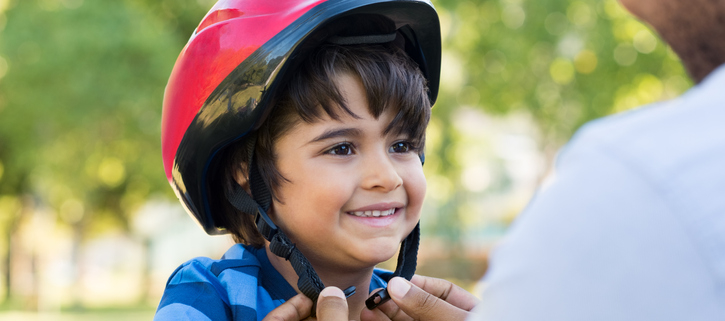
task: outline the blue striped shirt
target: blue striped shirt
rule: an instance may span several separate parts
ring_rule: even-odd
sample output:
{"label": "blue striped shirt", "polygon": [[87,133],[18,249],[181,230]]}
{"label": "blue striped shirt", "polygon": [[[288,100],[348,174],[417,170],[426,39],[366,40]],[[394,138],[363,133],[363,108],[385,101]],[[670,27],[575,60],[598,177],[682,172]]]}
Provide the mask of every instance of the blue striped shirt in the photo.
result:
{"label": "blue striped shirt", "polygon": [[[173,272],[168,281],[162,298],[156,312],[154,320],[261,320],[272,310],[298,293],[271,264],[264,249],[257,249],[237,243],[229,249],[219,261],[204,257],[195,258],[183,264]],[[375,269],[369,289],[385,288],[392,272]]]}

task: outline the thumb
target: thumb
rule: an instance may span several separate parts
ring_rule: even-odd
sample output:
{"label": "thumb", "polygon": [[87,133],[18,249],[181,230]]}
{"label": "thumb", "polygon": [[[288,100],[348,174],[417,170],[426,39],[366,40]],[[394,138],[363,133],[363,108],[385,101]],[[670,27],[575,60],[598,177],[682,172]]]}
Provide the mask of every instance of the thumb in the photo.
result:
{"label": "thumb", "polygon": [[306,318],[310,315],[313,302],[308,298],[302,294],[299,294],[287,301],[267,314],[263,320],[264,321],[298,321]]}
{"label": "thumb", "polygon": [[343,291],[336,287],[331,286],[321,290],[317,303],[317,321],[345,321],[349,320],[348,316],[349,314],[347,301],[343,292]]}
{"label": "thumb", "polygon": [[415,320],[427,321],[440,320],[465,320],[468,314],[468,312],[453,305],[419,288],[405,279],[398,277],[389,280],[388,291],[392,299],[402,311]]}

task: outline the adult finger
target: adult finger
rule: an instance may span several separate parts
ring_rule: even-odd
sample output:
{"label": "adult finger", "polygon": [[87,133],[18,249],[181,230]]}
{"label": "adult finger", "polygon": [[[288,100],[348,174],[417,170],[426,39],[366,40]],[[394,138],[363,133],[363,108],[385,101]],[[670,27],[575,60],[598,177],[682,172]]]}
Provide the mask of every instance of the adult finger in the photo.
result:
{"label": "adult finger", "polygon": [[267,314],[263,320],[264,321],[300,321],[310,316],[312,309],[312,301],[303,294],[298,294],[287,301]]}
{"label": "adult finger", "polygon": [[343,291],[336,287],[331,286],[321,290],[317,303],[317,321],[345,321],[349,320],[349,314],[347,302]]}
{"label": "adult finger", "polygon": [[[388,292],[399,308],[414,320],[428,321],[439,320],[453,320],[460,321],[465,320],[469,313],[469,309],[464,309],[453,305],[443,299],[449,297],[451,289],[447,284],[438,282],[432,283],[426,280],[423,285],[434,293],[429,293],[425,291],[417,286],[402,278],[397,277],[390,280],[388,287]],[[468,302],[462,302],[467,304]]]}
{"label": "adult finger", "polygon": [[474,307],[480,303],[480,300],[469,292],[458,286],[448,281],[441,279],[416,275],[414,275],[411,282],[423,290],[449,303],[454,306],[470,312]]}
{"label": "adult finger", "polygon": [[389,300],[372,310],[364,309],[361,313],[361,321],[412,321],[413,319],[400,309],[393,300]]}

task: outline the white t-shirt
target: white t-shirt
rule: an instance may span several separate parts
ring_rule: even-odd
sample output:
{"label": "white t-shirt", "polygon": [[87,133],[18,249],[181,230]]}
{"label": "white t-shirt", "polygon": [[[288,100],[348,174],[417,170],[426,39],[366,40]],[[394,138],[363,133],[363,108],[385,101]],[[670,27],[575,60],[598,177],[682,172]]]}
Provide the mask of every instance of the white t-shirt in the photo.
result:
{"label": "white t-shirt", "polygon": [[656,104],[589,123],[579,131],[558,157],[554,175],[546,182],[497,248],[492,253],[490,269],[483,280],[482,304],[476,308],[475,320],[725,320],[725,66],[721,66],[698,85],[676,100]]}

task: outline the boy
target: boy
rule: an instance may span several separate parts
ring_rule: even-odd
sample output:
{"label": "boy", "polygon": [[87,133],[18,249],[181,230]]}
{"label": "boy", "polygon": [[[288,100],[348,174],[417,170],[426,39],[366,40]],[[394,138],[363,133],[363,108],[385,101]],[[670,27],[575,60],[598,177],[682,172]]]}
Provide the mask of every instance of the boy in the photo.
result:
{"label": "boy", "polygon": [[[155,319],[200,319],[257,320],[299,292],[315,300],[324,286],[334,285],[347,290],[350,315],[359,316],[370,289],[384,288],[392,273],[374,270],[375,265],[391,258],[401,246],[396,275],[413,276],[419,233],[417,224],[426,187],[421,165],[425,129],[437,91],[440,60],[440,33],[436,12],[428,1],[227,1],[219,1],[203,20],[176,62],[165,93],[162,142],[167,178],[188,211],[209,234],[231,233],[237,243],[219,260],[197,258],[183,264],[171,275]],[[369,305],[373,307],[386,297],[381,292]]]}

